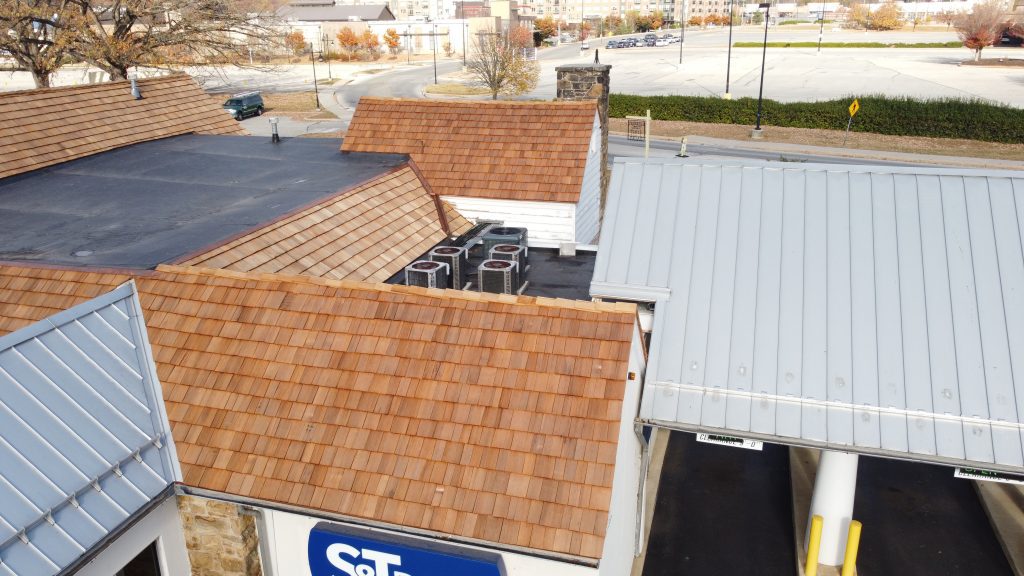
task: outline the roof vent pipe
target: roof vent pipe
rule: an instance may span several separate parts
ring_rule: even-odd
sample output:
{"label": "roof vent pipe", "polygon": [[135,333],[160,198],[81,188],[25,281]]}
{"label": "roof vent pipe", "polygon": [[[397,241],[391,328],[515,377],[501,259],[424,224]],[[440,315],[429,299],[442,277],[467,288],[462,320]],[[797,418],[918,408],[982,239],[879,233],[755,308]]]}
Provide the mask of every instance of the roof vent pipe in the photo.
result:
{"label": "roof vent pipe", "polygon": [[278,117],[272,117],[268,119],[271,126],[272,135],[272,143],[280,143],[280,138],[278,130]]}
{"label": "roof vent pipe", "polygon": [[141,100],[142,96],[137,84],[137,78],[134,74],[130,76],[131,86],[131,93],[134,99]]}

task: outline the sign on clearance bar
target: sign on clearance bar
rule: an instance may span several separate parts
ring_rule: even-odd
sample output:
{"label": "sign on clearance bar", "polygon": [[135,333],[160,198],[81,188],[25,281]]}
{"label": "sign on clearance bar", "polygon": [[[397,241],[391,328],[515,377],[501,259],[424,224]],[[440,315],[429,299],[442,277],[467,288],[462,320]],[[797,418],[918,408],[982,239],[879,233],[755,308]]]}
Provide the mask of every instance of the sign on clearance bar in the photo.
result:
{"label": "sign on clearance bar", "polygon": [[697,441],[705,443],[722,445],[759,451],[762,450],[763,445],[762,441],[750,440],[736,437],[703,433],[697,433]]}
{"label": "sign on clearance bar", "polygon": [[430,540],[320,521],[310,532],[308,543],[308,558],[311,576],[505,576],[506,572],[501,555],[497,553]]}
{"label": "sign on clearance bar", "polygon": [[1024,476],[988,470],[972,468],[958,468],[955,469],[954,477],[958,478],[1011,484],[1024,485]]}

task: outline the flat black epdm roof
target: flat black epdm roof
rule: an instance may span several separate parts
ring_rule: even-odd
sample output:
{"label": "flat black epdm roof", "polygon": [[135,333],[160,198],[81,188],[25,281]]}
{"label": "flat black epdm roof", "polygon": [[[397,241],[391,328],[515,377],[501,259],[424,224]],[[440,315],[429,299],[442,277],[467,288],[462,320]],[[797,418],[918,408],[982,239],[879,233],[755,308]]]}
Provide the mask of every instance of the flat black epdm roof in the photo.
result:
{"label": "flat black epdm roof", "polygon": [[81,266],[147,269],[213,245],[401,166],[408,158],[400,154],[340,153],[340,139],[292,138],[273,145],[269,138],[250,136],[185,135],[125,147],[21,175],[0,179],[0,260]]}

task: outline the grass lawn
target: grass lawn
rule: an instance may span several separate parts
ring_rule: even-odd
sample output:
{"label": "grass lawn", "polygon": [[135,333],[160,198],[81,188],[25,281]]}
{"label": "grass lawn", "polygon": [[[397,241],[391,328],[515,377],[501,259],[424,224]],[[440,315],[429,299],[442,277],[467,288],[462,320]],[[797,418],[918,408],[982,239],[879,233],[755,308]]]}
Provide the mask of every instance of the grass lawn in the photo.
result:
{"label": "grass lawn", "polygon": [[317,110],[314,92],[296,92],[294,93],[262,93],[265,105],[265,114],[275,114],[300,119],[335,119],[335,115],[325,109]]}
{"label": "grass lawn", "polygon": [[491,93],[489,89],[485,87],[468,85],[457,83],[444,83],[440,84],[429,85],[424,89],[428,94],[443,95],[472,96],[483,95],[490,95]]}

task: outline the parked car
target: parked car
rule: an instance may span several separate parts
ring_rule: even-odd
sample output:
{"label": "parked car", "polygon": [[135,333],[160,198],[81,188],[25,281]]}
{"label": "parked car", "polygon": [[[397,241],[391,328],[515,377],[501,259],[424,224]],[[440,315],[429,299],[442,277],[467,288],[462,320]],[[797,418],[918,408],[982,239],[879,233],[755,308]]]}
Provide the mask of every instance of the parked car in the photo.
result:
{"label": "parked car", "polygon": [[648,45],[653,45],[653,42],[656,42],[658,36],[654,33],[646,33],[643,38],[645,44],[650,43],[652,43]]}
{"label": "parked car", "polygon": [[581,44],[580,49],[583,50],[589,50],[590,46],[589,42],[585,41],[584,40]]}
{"label": "parked car", "polygon": [[619,41],[615,40],[608,40],[606,44],[606,49],[611,49],[618,48],[619,46]]}
{"label": "parked car", "polygon": [[668,46],[670,42],[666,39],[664,38],[660,38],[655,41],[655,46],[660,47]]}
{"label": "parked car", "polygon": [[259,92],[249,92],[234,95],[225,102],[222,107],[228,112],[238,121],[250,116],[261,116],[264,110],[264,102]]}
{"label": "parked car", "polygon": [[640,44],[636,38],[629,38],[624,41],[628,43],[628,47],[636,47]]}
{"label": "parked car", "polygon": [[644,42],[643,46],[651,47],[655,47],[657,44],[657,39],[655,38],[645,38],[643,42]]}

